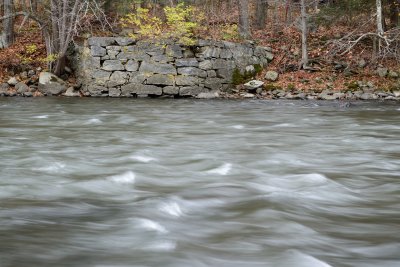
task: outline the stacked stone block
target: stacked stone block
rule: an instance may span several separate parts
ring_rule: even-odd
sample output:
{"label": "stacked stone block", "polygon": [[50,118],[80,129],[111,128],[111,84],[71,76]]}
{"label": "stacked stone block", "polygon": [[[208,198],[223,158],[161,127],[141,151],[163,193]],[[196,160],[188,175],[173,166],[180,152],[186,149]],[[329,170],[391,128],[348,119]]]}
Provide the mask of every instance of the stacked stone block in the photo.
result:
{"label": "stacked stone block", "polygon": [[153,43],[144,41],[138,41],[123,37],[93,37],[88,40],[87,45],[80,53],[78,75],[82,81],[84,95],[91,96],[126,97],[143,96],[157,96],[166,95],[188,97],[196,96],[202,93],[224,91],[232,87],[232,76],[236,68],[243,72],[251,66],[259,65],[265,67],[273,58],[270,48],[255,46],[251,44],[239,44],[223,41],[219,42],[204,40],[200,40],[196,46],[185,46],[170,42]]}

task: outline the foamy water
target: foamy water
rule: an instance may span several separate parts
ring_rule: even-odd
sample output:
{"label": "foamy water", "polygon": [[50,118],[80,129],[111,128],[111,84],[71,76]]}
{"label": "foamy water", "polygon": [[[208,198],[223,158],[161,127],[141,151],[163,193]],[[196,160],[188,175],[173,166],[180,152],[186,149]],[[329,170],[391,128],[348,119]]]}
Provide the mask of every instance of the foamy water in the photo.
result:
{"label": "foamy water", "polygon": [[398,104],[357,102],[345,109],[337,102],[279,101],[224,101],[44,98],[40,99],[0,98],[0,267],[63,266],[208,267],[395,267],[400,266],[400,140]]}

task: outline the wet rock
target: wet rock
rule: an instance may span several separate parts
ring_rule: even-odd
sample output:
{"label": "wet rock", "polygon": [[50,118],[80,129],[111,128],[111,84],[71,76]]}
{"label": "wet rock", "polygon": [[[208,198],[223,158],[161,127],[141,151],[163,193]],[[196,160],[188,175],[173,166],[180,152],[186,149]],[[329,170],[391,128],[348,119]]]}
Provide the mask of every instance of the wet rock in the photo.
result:
{"label": "wet rock", "polygon": [[17,77],[12,77],[6,82],[11,86],[15,86],[18,82],[19,81],[15,78]]}
{"label": "wet rock", "polygon": [[265,79],[269,81],[277,81],[279,76],[279,74],[275,71],[268,71],[265,76]]}
{"label": "wet rock", "polygon": [[248,83],[244,84],[244,88],[248,90],[256,90],[258,88],[262,87],[264,84],[264,82],[257,80],[254,80],[250,81]]}
{"label": "wet rock", "polygon": [[58,95],[66,91],[67,87],[64,81],[53,74],[48,72],[41,72],[39,76],[39,80],[38,87],[39,91],[45,95]]}

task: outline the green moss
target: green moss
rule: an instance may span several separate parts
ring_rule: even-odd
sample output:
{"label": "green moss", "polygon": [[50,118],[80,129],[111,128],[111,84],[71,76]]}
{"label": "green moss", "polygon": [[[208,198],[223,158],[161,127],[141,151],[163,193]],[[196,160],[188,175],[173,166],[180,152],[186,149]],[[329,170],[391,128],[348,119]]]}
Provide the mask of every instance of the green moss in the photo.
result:
{"label": "green moss", "polygon": [[237,68],[235,68],[232,75],[232,83],[235,85],[239,85],[244,83],[245,79],[243,75],[241,74],[239,69]]}
{"label": "green moss", "polygon": [[290,91],[295,89],[295,85],[293,83],[289,83],[287,86],[287,90],[291,90]]}
{"label": "green moss", "polygon": [[260,74],[262,72],[263,68],[260,64],[257,64],[253,65],[255,69],[256,74]]}
{"label": "green moss", "polygon": [[359,86],[357,82],[353,81],[351,81],[351,82],[347,84],[347,89],[351,91],[354,91],[359,89]]}

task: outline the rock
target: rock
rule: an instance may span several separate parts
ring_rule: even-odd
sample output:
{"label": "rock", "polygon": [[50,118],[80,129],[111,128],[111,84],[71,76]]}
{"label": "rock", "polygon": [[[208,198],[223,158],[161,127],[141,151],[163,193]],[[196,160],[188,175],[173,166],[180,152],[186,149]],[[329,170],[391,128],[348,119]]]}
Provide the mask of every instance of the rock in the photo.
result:
{"label": "rock", "polygon": [[199,67],[199,63],[196,58],[183,58],[181,59],[177,59],[175,62],[176,67]]}
{"label": "rock", "polygon": [[252,80],[252,81],[247,82],[249,83],[244,84],[244,88],[248,90],[256,90],[258,88],[262,87],[264,84],[264,82],[256,80]]}
{"label": "rock", "polygon": [[225,80],[225,82],[230,83],[232,82],[233,71],[234,73],[233,69],[218,69],[217,72],[217,77],[221,78]]}
{"label": "rock", "polygon": [[121,89],[122,95],[127,96],[134,94],[139,95],[162,95],[162,89],[163,88],[152,85],[134,84],[129,84],[121,87]]}
{"label": "rock", "polygon": [[377,96],[377,95],[370,93],[363,93],[360,97],[360,99],[365,100],[370,100],[379,98]]}
{"label": "rock", "polygon": [[199,68],[203,70],[212,70],[213,66],[213,62],[210,60],[205,60],[199,63]]}
{"label": "rock", "polygon": [[109,91],[109,97],[120,97],[121,95],[121,90],[118,88],[110,88]]}
{"label": "rock", "polygon": [[144,61],[141,65],[139,71],[143,73],[147,73],[164,74],[169,75],[167,74],[175,75],[178,73],[177,72],[174,66],[170,64],[161,63],[153,62],[148,62]]}
{"label": "rock", "polygon": [[172,45],[168,45],[166,48],[165,52],[167,56],[175,58],[181,58],[183,57],[182,48],[178,45],[174,44]]}
{"label": "rock", "polygon": [[219,92],[217,91],[213,92],[204,92],[197,95],[196,98],[201,99],[214,99],[219,97]]}
{"label": "rock", "polygon": [[107,83],[107,87],[114,87],[125,84],[127,81],[129,77],[128,73],[121,71],[116,71],[111,74],[109,82]]}
{"label": "rock", "polygon": [[388,73],[388,77],[391,78],[395,79],[399,78],[399,73],[395,71],[390,70]]}
{"label": "rock", "polygon": [[33,95],[33,93],[28,91],[29,92],[25,92],[24,91],[23,96],[28,97],[32,97]]}
{"label": "rock", "polygon": [[216,71],[212,70],[208,70],[207,73],[207,77],[212,78],[218,77],[217,76],[217,75]]}
{"label": "rock", "polygon": [[126,63],[125,68],[128,71],[137,71],[139,67],[139,63],[133,60],[130,60]]}
{"label": "rock", "polygon": [[24,71],[19,74],[21,75],[19,75],[22,80],[24,80],[28,78],[28,73],[25,71]]}
{"label": "rock", "polygon": [[206,78],[207,76],[207,72],[198,68],[192,67],[184,67],[182,68],[178,68],[178,74],[192,76],[196,76],[202,78]]}
{"label": "rock", "polygon": [[91,46],[97,46],[106,47],[112,45],[114,45],[116,41],[115,38],[111,37],[92,37],[88,39],[88,45]]}
{"label": "rock", "polygon": [[78,97],[80,96],[80,92],[74,89],[74,87],[69,87],[64,94],[64,96],[69,97]]}
{"label": "rock", "polygon": [[223,86],[224,79],[216,78],[209,78],[207,79],[206,79],[204,84],[206,88],[208,88],[215,91],[217,90],[221,90]]}
{"label": "rock", "polygon": [[17,77],[12,77],[6,82],[11,86],[15,86],[18,82],[19,81],[15,78]]}
{"label": "rock", "polygon": [[366,63],[365,59],[361,59],[358,63],[358,67],[361,68],[365,68],[367,65],[367,61]]}
{"label": "rock", "polygon": [[10,87],[8,83],[3,83],[1,84],[0,85],[0,96],[5,96],[9,94],[7,92]]}
{"label": "rock", "polygon": [[29,70],[28,73],[28,77],[31,77],[35,75],[37,73],[33,70]]}
{"label": "rock", "polygon": [[345,97],[345,93],[341,93],[337,92],[338,93],[334,93],[332,96],[336,99],[343,99]]}
{"label": "rock", "polygon": [[393,92],[394,97],[400,97],[400,91],[396,91],[398,90],[394,91]]}
{"label": "rock", "polygon": [[117,37],[119,38],[115,38],[115,42],[116,41],[118,45],[123,46],[128,46],[134,44],[135,44],[136,41],[134,39],[127,37]]}
{"label": "rock", "polygon": [[247,98],[253,98],[256,96],[254,94],[250,93],[245,93],[247,94],[243,94],[242,97]]}
{"label": "rock", "polygon": [[163,94],[170,95],[178,95],[179,93],[179,87],[171,86],[167,86],[163,88]]}
{"label": "rock", "polygon": [[217,59],[213,60],[213,66],[212,64],[213,69],[217,69],[215,70],[222,69],[234,69],[236,66],[234,61],[232,60]]}
{"label": "rock", "polygon": [[120,60],[105,60],[103,64],[102,69],[108,71],[118,71],[125,70],[125,66],[122,64]]}
{"label": "rock", "polygon": [[265,79],[269,81],[277,81],[279,76],[279,74],[275,71],[268,71],[265,76]]}
{"label": "rock", "polygon": [[197,86],[193,86],[189,87],[184,87],[180,88],[179,95],[184,96],[196,96],[200,94],[201,93],[207,93],[209,92],[208,89]]}
{"label": "rock", "polygon": [[376,72],[378,76],[383,78],[387,76],[388,72],[388,69],[383,67],[379,67],[376,71]]}
{"label": "rock", "polygon": [[19,82],[19,83],[15,85],[15,89],[17,90],[17,93],[23,95],[24,93],[29,91],[29,87],[24,83],[23,82]]}
{"label": "rock", "polygon": [[91,46],[91,55],[95,57],[102,57],[106,55],[107,55],[107,50],[105,48],[98,46]]}
{"label": "rock", "polygon": [[254,74],[256,71],[254,66],[252,65],[248,65],[247,67],[246,65],[245,72],[248,73]]}
{"label": "rock", "polygon": [[58,95],[64,92],[67,88],[65,82],[52,73],[46,72],[41,72],[39,76],[39,80],[38,87],[39,91],[45,95]]}
{"label": "rock", "polygon": [[233,57],[233,53],[230,50],[226,49],[222,49],[220,54],[220,58],[225,59],[231,59]]}
{"label": "rock", "polygon": [[155,74],[147,78],[147,84],[156,85],[164,85],[171,86],[175,85],[175,82],[174,75]]}
{"label": "rock", "polygon": [[108,88],[102,86],[94,85],[89,85],[87,88],[87,89],[90,94],[90,96],[96,97],[103,96],[108,96]]}
{"label": "rock", "polygon": [[179,75],[175,77],[176,85],[181,86],[192,86],[199,85],[200,81],[199,77],[193,76]]}

